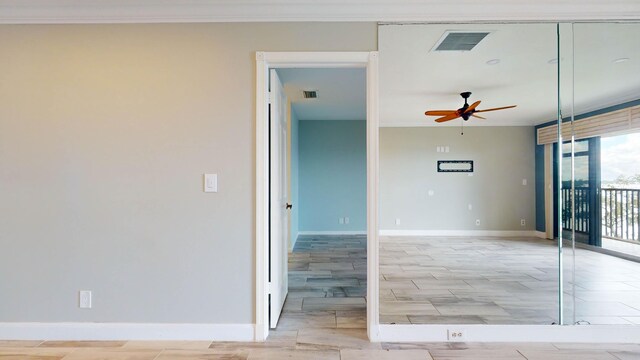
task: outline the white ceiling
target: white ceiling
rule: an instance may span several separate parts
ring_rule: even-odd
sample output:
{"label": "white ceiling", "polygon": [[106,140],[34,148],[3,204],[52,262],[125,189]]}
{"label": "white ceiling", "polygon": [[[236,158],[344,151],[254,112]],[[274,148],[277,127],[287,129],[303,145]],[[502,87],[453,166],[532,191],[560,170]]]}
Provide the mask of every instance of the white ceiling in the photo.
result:
{"label": "white ceiling", "polygon": [[200,22],[265,21],[407,21],[454,22],[501,20],[511,21],[518,20],[534,21],[539,20],[577,20],[640,19],[640,2],[636,0],[471,0],[356,0],[346,1],[324,0],[0,0],[0,23],[73,23]]}
{"label": "white ceiling", "polygon": [[[546,24],[404,25],[388,25],[379,27],[380,77],[380,126],[460,126],[462,120],[457,119],[444,124],[436,124],[433,117],[424,116],[425,110],[458,109],[464,102],[459,93],[465,91],[473,92],[468,102],[482,101],[478,109],[517,105],[514,109],[486,113],[487,120],[470,119],[465,125],[487,126],[540,124],[557,118],[557,65],[548,63],[557,53],[556,24]],[[578,114],[640,98],[640,24],[606,24],[586,23],[574,25],[575,47],[575,113]],[[470,52],[431,52],[432,48],[447,30],[487,30],[492,32]],[[563,35],[561,65],[566,74],[571,74],[571,57],[570,38]],[[564,116],[569,115],[571,94],[563,91]],[[571,78],[562,76],[562,90],[570,90]],[[628,56],[629,61],[615,64],[612,60]],[[500,59],[497,65],[486,64],[491,59]]]}
{"label": "white ceiling", "polygon": [[[308,69],[293,68],[291,69],[277,69],[278,73],[287,95],[299,120],[366,120],[366,72],[364,68],[347,68],[325,69],[320,68]],[[319,95],[317,99],[303,99],[302,90],[317,90]]]}

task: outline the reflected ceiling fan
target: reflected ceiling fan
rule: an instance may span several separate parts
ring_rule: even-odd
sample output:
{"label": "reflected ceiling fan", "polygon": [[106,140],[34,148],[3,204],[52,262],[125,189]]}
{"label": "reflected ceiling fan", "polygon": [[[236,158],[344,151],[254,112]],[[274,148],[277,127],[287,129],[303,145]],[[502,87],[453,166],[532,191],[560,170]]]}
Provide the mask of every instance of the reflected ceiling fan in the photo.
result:
{"label": "reflected ceiling fan", "polygon": [[480,110],[475,110],[481,101],[477,101],[470,105],[468,104],[467,100],[470,96],[472,92],[463,92],[460,94],[465,101],[463,107],[456,110],[434,110],[426,111],[424,115],[431,116],[441,116],[434,120],[439,123],[448,121],[453,120],[459,117],[466,121],[471,117],[482,119],[486,118],[476,115],[476,113],[493,111],[507,109],[516,107],[518,105],[514,105],[508,106],[495,108]]}

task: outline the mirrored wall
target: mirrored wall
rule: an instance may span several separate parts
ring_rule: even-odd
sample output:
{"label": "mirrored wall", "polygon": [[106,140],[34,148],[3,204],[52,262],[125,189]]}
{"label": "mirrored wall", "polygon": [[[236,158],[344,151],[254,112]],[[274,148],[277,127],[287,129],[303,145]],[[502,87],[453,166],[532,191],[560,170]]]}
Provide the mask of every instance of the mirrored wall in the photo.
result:
{"label": "mirrored wall", "polygon": [[562,173],[559,194],[563,214],[558,220],[562,225],[563,293],[564,297],[563,324],[640,324],[640,245],[638,233],[640,225],[638,200],[640,185],[640,23],[577,23],[560,25],[560,107],[561,111]]}
{"label": "mirrored wall", "polygon": [[388,24],[379,26],[380,92],[380,324],[640,324],[640,254],[638,206],[640,187],[640,39],[639,23],[541,24]]}

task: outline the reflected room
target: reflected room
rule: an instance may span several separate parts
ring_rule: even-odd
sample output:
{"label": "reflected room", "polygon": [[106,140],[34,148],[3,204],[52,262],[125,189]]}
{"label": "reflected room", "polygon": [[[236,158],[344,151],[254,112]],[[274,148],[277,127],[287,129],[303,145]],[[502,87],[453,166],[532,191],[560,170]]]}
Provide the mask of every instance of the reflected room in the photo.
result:
{"label": "reflected room", "polygon": [[519,324],[540,325],[563,324],[640,324],[640,258],[638,254],[638,205],[640,142],[636,141],[640,125],[640,24],[387,24],[379,25],[380,87],[380,324]]}

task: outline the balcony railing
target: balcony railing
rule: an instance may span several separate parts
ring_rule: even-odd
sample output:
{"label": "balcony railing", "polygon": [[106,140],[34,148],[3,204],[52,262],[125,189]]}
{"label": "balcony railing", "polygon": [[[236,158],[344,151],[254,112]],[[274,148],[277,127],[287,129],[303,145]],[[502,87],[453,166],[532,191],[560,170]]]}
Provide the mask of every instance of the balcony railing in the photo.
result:
{"label": "balcony railing", "polygon": [[[602,235],[603,237],[627,241],[640,242],[640,189],[602,188],[600,193],[601,199],[601,213]],[[575,200],[575,232],[589,233],[592,225],[590,219],[590,200],[589,198],[590,188],[586,187],[574,188]],[[571,189],[562,189],[563,211],[562,221],[563,229],[569,230],[573,228],[571,214],[572,199],[571,194]]]}
{"label": "balcony railing", "polygon": [[601,189],[602,200],[602,236],[620,240],[635,241],[639,241],[640,223],[639,211],[640,189],[610,189]]}
{"label": "balcony railing", "polygon": [[[575,232],[590,233],[590,209],[589,192],[590,188],[586,187],[581,187],[579,188],[575,188],[575,207],[576,211],[575,222]],[[562,195],[563,211],[562,215],[563,229],[568,230],[573,228],[572,224],[571,211],[572,204],[571,199],[571,189],[566,188],[562,190]]]}

